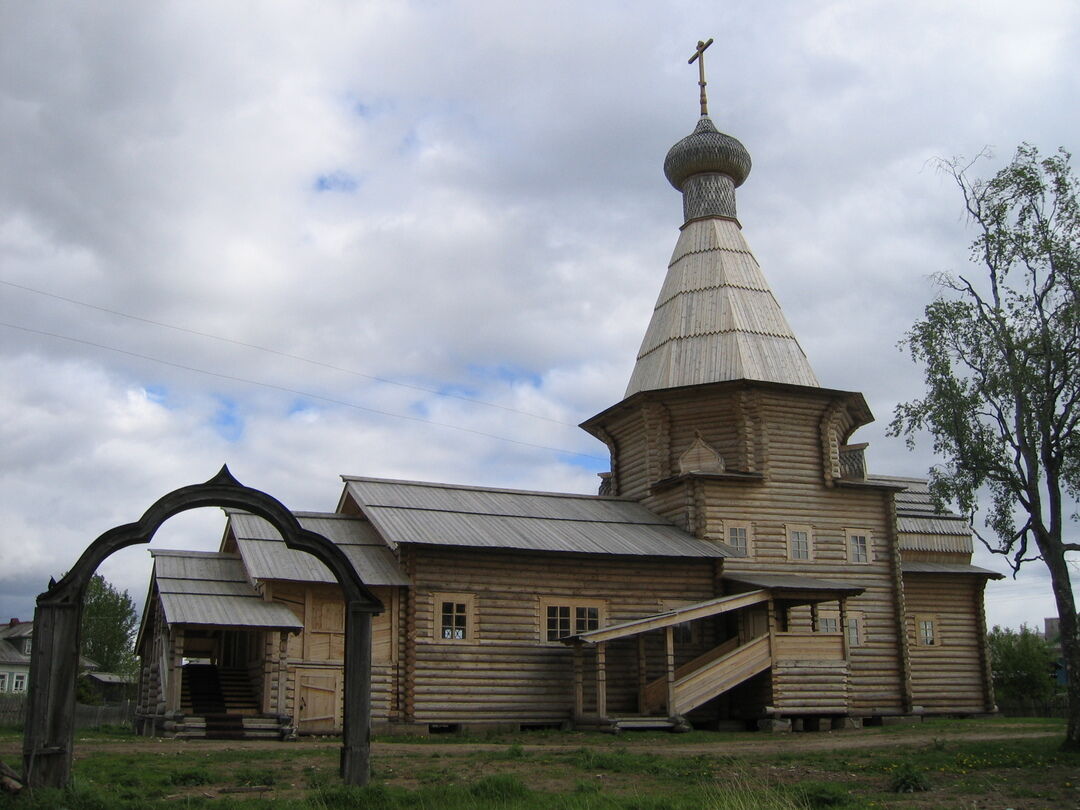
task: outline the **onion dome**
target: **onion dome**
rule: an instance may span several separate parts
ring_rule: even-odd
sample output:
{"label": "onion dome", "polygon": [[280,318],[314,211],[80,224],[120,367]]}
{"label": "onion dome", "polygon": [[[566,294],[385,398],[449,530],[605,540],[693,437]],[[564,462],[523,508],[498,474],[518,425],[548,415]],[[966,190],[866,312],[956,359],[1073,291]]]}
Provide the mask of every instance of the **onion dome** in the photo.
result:
{"label": "onion dome", "polygon": [[721,216],[731,218],[736,216],[734,190],[744,182],[750,172],[751,158],[744,146],[736,139],[718,131],[709,116],[702,116],[692,133],[678,142],[669,150],[664,163],[664,172],[670,183],[684,195],[684,213],[686,221],[707,216]]}

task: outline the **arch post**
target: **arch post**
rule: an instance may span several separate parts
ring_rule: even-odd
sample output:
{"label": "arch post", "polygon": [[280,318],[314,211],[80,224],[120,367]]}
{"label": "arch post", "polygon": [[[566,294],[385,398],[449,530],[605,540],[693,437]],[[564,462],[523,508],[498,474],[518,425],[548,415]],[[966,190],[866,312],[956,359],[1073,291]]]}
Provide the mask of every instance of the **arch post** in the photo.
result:
{"label": "arch post", "polygon": [[312,554],[335,575],[347,604],[344,719],[341,774],[346,784],[363,785],[369,781],[371,618],[383,610],[382,604],[368,589],[342,550],[326,537],[303,528],[284,504],[265,493],[242,485],[224,468],[208,482],[177,489],[156,501],[137,522],[111,528],[89,545],[69,572],[37,598],[29,684],[29,696],[23,746],[24,781],[29,787],[67,787],[71,776],[76,680],[78,676],[82,604],[87,585],[102,561],[116,551],[136,543],[148,543],[164,521],[181,512],[208,506],[237,508],[266,519],[279,532],[288,548]]}

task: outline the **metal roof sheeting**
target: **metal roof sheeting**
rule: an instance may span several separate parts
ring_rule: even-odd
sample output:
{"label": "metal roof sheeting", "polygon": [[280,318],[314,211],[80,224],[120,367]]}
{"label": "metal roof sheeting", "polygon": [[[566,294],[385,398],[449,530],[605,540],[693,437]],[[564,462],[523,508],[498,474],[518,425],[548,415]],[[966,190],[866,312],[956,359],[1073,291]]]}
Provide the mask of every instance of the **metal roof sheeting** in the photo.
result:
{"label": "metal roof sheeting", "polygon": [[279,603],[262,601],[254,591],[249,597],[196,594],[176,594],[162,593],[160,597],[166,620],[170,624],[228,626],[270,629],[301,630],[303,626],[289,608]]}
{"label": "metal roof sheeting", "polygon": [[406,543],[619,555],[712,558],[729,556],[720,546],[697,539],[634,502],[605,497],[506,490],[346,477],[346,489],[386,540],[393,544]]}
{"label": "metal roof sheeting", "polygon": [[961,574],[985,576],[994,579],[1003,579],[1004,575],[998,572],[972,565],[956,563],[942,563],[914,561],[910,562],[902,562],[901,569],[903,573],[948,574]]}
{"label": "metal roof sheeting", "polygon": [[[229,512],[229,530],[236,539],[238,549],[250,576],[256,579],[272,579],[303,582],[336,583],[336,579],[327,567],[312,555],[288,548],[279,534],[268,521],[256,516],[240,512]],[[327,537],[344,552],[366,585],[408,585],[409,581],[389,548],[370,523],[359,518],[325,513],[295,513],[302,527]]]}
{"label": "metal roof sheeting", "polygon": [[269,629],[300,630],[303,626],[286,606],[264,600],[249,582],[240,558],[236,555],[210,552],[163,551],[151,550],[154,561],[154,577],[167,623],[177,625],[212,625]]}

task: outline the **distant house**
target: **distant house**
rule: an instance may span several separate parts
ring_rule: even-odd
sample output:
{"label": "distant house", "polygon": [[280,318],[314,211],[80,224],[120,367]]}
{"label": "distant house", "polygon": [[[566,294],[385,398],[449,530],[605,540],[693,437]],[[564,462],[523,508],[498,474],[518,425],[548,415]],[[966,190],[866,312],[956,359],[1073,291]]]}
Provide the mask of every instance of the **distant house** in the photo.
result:
{"label": "distant house", "polygon": [[[703,118],[668,154],[664,172],[684,197],[684,221],[624,397],[581,425],[608,448],[611,465],[596,496],[346,476],[335,513],[297,513],[300,523],[337,543],[386,608],[374,623],[372,713],[376,725],[413,731],[558,725],[612,729],[755,724],[765,728],[836,727],[900,716],[993,712],[995,705],[985,641],[984,586],[1000,574],[971,565],[972,538],[963,518],[934,511],[924,480],[871,475],[853,432],[874,419],[862,394],[821,387],[751,251],[735,214],[735,190],[749,174],[750,159],[742,145]],[[290,551],[266,521],[233,511],[217,553],[157,551],[137,648],[141,661],[139,715],[144,732],[229,735],[332,731],[341,728],[345,611],[339,589],[327,570],[310,556]]]}
{"label": "distant house", "polygon": [[33,627],[32,622],[23,622],[16,618],[11,618],[6,626],[0,627],[0,693],[25,693],[29,677]]}

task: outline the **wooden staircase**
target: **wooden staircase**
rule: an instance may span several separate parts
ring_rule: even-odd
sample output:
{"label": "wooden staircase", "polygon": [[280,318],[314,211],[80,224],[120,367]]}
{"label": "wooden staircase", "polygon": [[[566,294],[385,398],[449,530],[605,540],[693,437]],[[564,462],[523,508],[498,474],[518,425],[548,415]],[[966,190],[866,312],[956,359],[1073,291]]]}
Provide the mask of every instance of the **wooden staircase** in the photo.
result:
{"label": "wooden staircase", "polygon": [[[737,647],[737,639],[732,639],[676,669],[674,675],[674,705],[666,708],[669,716],[682,715],[767,669],[773,664],[769,635],[763,635]],[[663,676],[648,684],[645,689],[643,711],[648,714],[665,709],[667,698],[667,677]]]}
{"label": "wooden staircase", "polygon": [[258,703],[251,688],[247,673],[241,669],[230,669],[204,664],[189,664],[182,668],[181,695],[181,710],[184,715],[183,721],[177,725],[176,736],[224,739],[276,738],[281,736],[282,727],[277,718],[269,718],[260,715]]}

